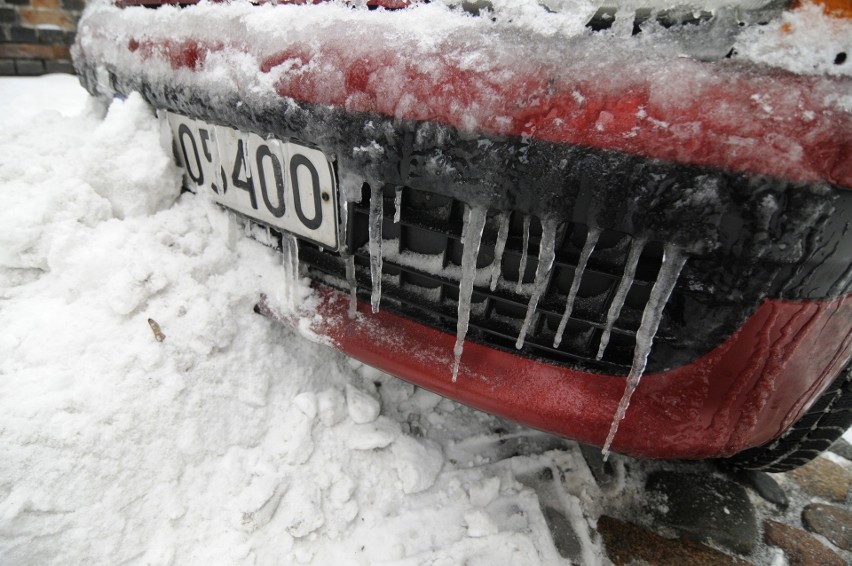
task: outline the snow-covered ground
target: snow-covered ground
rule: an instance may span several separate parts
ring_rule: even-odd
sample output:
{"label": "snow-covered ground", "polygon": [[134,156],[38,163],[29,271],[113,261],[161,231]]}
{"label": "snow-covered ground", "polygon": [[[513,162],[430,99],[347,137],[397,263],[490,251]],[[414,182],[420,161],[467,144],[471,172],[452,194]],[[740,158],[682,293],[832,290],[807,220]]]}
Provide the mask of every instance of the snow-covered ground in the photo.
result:
{"label": "snow-covered ground", "polygon": [[198,196],[180,193],[180,173],[160,145],[157,119],[137,96],[107,107],[87,98],[73,77],[49,76],[40,79],[0,79],[0,331],[0,564],[47,564],[561,564],[562,560],[542,512],[542,501],[529,478],[544,467],[565,471],[561,491],[549,494],[571,525],[584,564],[607,563],[593,523],[604,510],[629,509],[640,491],[617,454],[613,459],[617,482],[599,488],[575,444],[530,431],[435,396],[348,359],[252,312],[261,291],[273,297],[286,293],[281,257],[259,244],[236,235],[227,215]]}
{"label": "snow-covered ground", "polygon": [[[354,362],[252,312],[259,293],[284,293],[282,260],[267,248],[231,233],[227,215],[191,194],[179,195],[180,173],[160,146],[157,119],[138,97],[114,102],[108,109],[88,98],[71,76],[0,80],[3,138],[0,153],[0,545],[0,563],[9,564],[151,563],[211,564],[352,563],[559,563],[535,493],[516,479],[537,456],[489,465],[482,449],[498,426],[513,432],[512,425],[445,400]],[[560,456],[577,469],[576,494],[597,490],[575,447]],[[586,563],[599,562],[600,546],[581,536]],[[583,528],[588,533],[578,499],[566,501]],[[159,343],[148,319],[154,321],[166,339]],[[522,437],[551,439],[519,429]]]}

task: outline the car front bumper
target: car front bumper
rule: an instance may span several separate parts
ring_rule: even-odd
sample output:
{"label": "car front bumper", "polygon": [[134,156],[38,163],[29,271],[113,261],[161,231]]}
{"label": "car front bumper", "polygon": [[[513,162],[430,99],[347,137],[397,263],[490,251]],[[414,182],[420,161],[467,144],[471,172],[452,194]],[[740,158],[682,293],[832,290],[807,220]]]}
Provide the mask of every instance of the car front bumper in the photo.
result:
{"label": "car front bumper", "polygon": [[[729,456],[774,439],[796,421],[848,363],[850,346],[849,320],[852,315],[852,296],[824,302],[765,301],[735,334],[704,357],[673,370],[645,374],[611,448],[616,451],[644,458],[693,459]],[[601,447],[624,389],[624,378],[564,368],[474,343],[466,344],[463,364],[457,382],[450,380],[454,336],[389,312],[371,313],[369,303],[359,302],[357,317],[350,319],[348,295],[324,286],[317,286],[319,317],[282,316],[261,301],[257,311],[297,329],[363,362],[436,393],[480,409],[537,428]]]}
{"label": "car front bumper", "polygon": [[[644,457],[689,458],[728,456],[774,439],[801,416],[852,357],[852,240],[852,171],[846,158],[852,143],[852,116],[836,102],[849,80],[802,76],[723,61],[656,60],[631,51],[620,56],[587,49],[582,41],[566,47],[547,37],[522,37],[515,54],[505,54],[508,36],[470,28],[435,43],[395,44],[392,15],[322,7],[342,18],[354,17],[367,27],[311,40],[294,16],[267,36],[247,34],[247,7],[206,7],[162,10],[99,8],[82,21],[75,60],[82,83],[94,94],[110,97],[139,91],[153,107],[263,135],[300,141],[333,158],[342,194],[341,249],[335,253],[301,241],[298,254],[322,301],[311,331],[349,355],[435,392],[532,426],[602,446],[623,392],[644,309],[660,273],[663,250],[671,244],[690,256],[666,305],[647,368],[613,443],[614,450]],[[474,310],[457,381],[451,379],[460,284],[465,210],[479,206],[488,211],[477,268],[494,263],[501,217],[511,223],[497,290],[477,283],[472,296]],[[551,280],[536,309],[534,325],[520,351],[514,347],[534,279],[545,219],[557,219],[561,232]],[[385,202],[381,238],[391,253],[384,262],[382,311],[372,314],[365,306],[370,297],[369,202],[378,195]],[[644,248],[607,355],[596,356],[608,311],[635,241]],[[550,346],[573,278],[583,278],[564,345]],[[418,254],[440,258],[441,270],[430,272],[405,259]],[[602,231],[600,243],[583,269],[581,259],[592,228]],[[338,290],[353,291],[360,300],[356,318],[347,317],[349,299]],[[282,14],[303,15],[312,7],[282,6]],[[393,218],[396,191],[402,194],[401,221]],[[208,19],[215,33],[197,30]],[[181,35],[181,21],[197,32]],[[263,313],[289,321],[261,304]],[[268,5],[262,15],[279,15]]]}

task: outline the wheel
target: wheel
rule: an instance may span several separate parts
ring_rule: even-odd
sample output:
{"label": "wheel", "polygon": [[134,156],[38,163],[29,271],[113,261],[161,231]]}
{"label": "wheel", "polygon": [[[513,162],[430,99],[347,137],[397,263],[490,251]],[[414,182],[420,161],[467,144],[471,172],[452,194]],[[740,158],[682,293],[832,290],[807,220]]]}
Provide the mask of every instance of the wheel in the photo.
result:
{"label": "wheel", "polygon": [[738,468],[771,472],[785,472],[806,464],[834,443],[852,424],[852,363],[838,377],[809,410],[780,437],[762,446],[747,450],[729,458],[726,462]]}

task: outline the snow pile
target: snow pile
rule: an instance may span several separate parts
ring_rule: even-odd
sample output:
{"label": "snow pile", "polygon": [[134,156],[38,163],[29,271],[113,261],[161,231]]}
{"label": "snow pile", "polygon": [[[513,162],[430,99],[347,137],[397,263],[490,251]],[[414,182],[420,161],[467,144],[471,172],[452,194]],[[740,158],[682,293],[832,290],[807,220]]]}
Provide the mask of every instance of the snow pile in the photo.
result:
{"label": "snow pile", "polygon": [[[42,77],[37,81],[0,82],[0,95],[4,103],[4,108],[10,111],[0,112],[0,130],[5,131],[13,125],[19,126],[28,123],[33,116],[23,109],[30,108],[40,108],[43,113],[58,113],[65,116],[77,115],[80,108],[89,97],[88,93],[81,89],[67,90],[68,78],[64,75],[49,75]],[[56,96],[61,91],[63,96]]]}
{"label": "snow pile", "polygon": [[151,214],[170,205],[177,195],[176,170],[171,157],[162,151],[156,151],[160,138],[159,123],[151,120],[146,104],[139,95],[134,93],[125,104],[115,105],[103,123],[98,125],[91,138],[86,142],[84,160],[85,173],[81,176],[98,194],[108,200],[115,218]]}
{"label": "snow pile", "polygon": [[[461,441],[510,425],[439,398],[349,360],[251,312],[261,292],[283,305],[291,293],[281,256],[241,235],[229,216],[197,195],[179,195],[179,175],[159,143],[155,115],[134,96],[105,108],[91,102],[78,117],[43,112],[26,125],[6,129],[0,160],[0,461],[0,563],[55,564],[84,563],[343,564],[458,562],[534,564],[560,562],[534,492],[519,482],[509,464],[489,465],[482,449],[466,454]],[[600,548],[586,536],[583,551],[592,563],[599,561]],[[575,500],[578,532],[591,528]],[[593,494],[597,489],[587,470],[581,488]],[[60,92],[72,95],[79,89],[70,77]],[[305,303],[305,288],[295,294]],[[571,467],[586,470],[579,459]]]}

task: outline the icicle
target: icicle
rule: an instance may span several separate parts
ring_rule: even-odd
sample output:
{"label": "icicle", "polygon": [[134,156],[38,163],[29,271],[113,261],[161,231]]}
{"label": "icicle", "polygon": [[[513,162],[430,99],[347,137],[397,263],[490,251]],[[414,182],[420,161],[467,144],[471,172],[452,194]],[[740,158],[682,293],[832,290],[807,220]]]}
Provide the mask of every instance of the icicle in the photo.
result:
{"label": "icicle", "polygon": [[227,240],[228,245],[229,249],[234,249],[237,242],[238,228],[237,224],[238,222],[236,214],[232,212],[228,212],[228,217]]}
{"label": "icicle", "polygon": [[298,306],[297,302],[298,288],[300,281],[300,266],[298,242],[296,238],[291,236],[291,243],[292,253],[290,254],[291,266],[291,271],[293,275],[293,282],[291,294],[291,298],[294,308]]}
{"label": "icicle", "polygon": [[486,219],[487,207],[469,207],[469,213],[463,227],[462,240],[463,247],[462,260],[462,274],[459,289],[457,336],[454,351],[454,363],[451,381],[456,382],[465,338],[468,330],[471,306],[471,300],[476,274],[476,265],[483,231]]}
{"label": "icicle", "polygon": [[530,216],[525,214],[523,224],[523,248],[522,255],[519,266],[518,279],[516,287],[516,293],[520,294],[522,290],[523,281],[525,273],[528,256],[529,238]]}
{"label": "icicle", "polygon": [[628,8],[622,8],[617,10],[614,16],[614,21],[610,28],[610,32],[616,37],[629,38],[633,35],[634,23],[636,15],[635,10]]}
{"label": "icicle", "polygon": [[582,250],[575,270],[574,275],[567,299],[565,309],[559,325],[557,331],[553,344],[554,348],[558,348],[562,340],[567,323],[573,311],[575,299],[589,258],[593,251],[600,235],[600,230],[596,228],[590,228],[586,237],[586,241]]}
{"label": "icicle", "polygon": [[282,235],[282,249],[283,261],[285,272],[285,278],[287,286],[285,297],[286,304],[290,310],[295,310],[297,306],[297,288],[299,284],[299,269],[298,240],[293,236],[286,233]]}
{"label": "icicle", "polygon": [[242,144],[243,164],[243,168],[246,178],[246,182],[249,186],[253,186],[253,169],[252,164],[253,162],[249,147],[250,143],[250,135],[243,134],[241,138]]}
{"label": "icicle", "polygon": [[371,187],[371,194],[369,210],[369,222],[368,226],[370,262],[372,283],[371,303],[372,313],[378,313],[381,299],[382,258],[382,233],[383,211],[383,195],[382,188],[375,182]]}
{"label": "icicle", "polygon": [[632,366],[628,375],[624,392],[619,404],[608,435],[602,451],[604,460],[608,457],[609,449],[617,431],[619,424],[624,417],[632,396],[647,366],[647,360],[666,305],[687,258],[683,251],[674,245],[668,244],[665,248],[661,266],[643,313],[640,326],[637,332]]}
{"label": "icicle", "polygon": [[508,235],[510,223],[510,212],[502,212],[498,217],[499,225],[497,239],[495,245],[494,256],[494,260],[492,264],[492,268],[490,284],[490,290],[493,291],[495,290],[501,274],[502,266],[502,259]]}
{"label": "icicle", "polygon": [[348,315],[350,319],[354,319],[357,311],[357,283],[355,273],[355,256],[351,254],[346,257],[346,277],[350,293]]}
{"label": "icicle", "polygon": [[166,111],[161,109],[157,109],[156,114],[158,119],[159,131],[159,139],[162,149],[169,155],[173,155],[173,144],[172,140],[173,138]]}
{"label": "icicle", "polygon": [[351,202],[341,199],[339,207],[339,212],[340,220],[338,228],[338,249],[342,252],[350,252],[347,238],[348,222],[350,214],[350,208],[353,204]]}
{"label": "icicle", "polygon": [[622,310],[627,294],[633,283],[638,262],[640,256],[645,244],[645,239],[634,239],[631,243],[631,245],[623,274],[608,311],[605,328],[602,334],[596,359],[601,360],[609,342],[612,329]]}
{"label": "icicle", "polygon": [[403,187],[396,187],[394,201],[394,205],[395,209],[394,214],[394,223],[397,224],[400,222],[401,216],[402,201],[402,197]]}
{"label": "icicle", "polygon": [[543,233],[540,241],[538,263],[536,271],[533,292],[530,298],[524,322],[520,331],[515,345],[517,349],[521,349],[530,325],[534,316],[538,301],[544,292],[547,286],[551,269],[555,258],[555,248],[556,230],[558,223],[554,218],[543,221]]}
{"label": "icicle", "polygon": [[98,65],[96,69],[97,92],[104,97],[111,100],[115,93],[109,71],[104,67],[106,66]]}
{"label": "icicle", "polygon": [[[215,193],[221,196],[225,194],[227,185],[224,183],[223,170],[219,153],[219,146],[217,138],[217,129],[200,120],[195,120],[196,129],[199,133],[200,143],[199,151],[201,151],[206,159],[201,159],[203,174],[206,186]],[[280,143],[276,140],[270,140],[270,142],[274,142],[274,146],[280,155]],[[201,135],[203,131],[207,135]]]}

